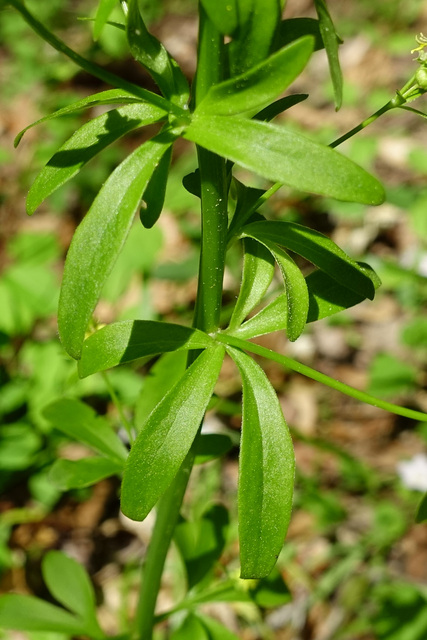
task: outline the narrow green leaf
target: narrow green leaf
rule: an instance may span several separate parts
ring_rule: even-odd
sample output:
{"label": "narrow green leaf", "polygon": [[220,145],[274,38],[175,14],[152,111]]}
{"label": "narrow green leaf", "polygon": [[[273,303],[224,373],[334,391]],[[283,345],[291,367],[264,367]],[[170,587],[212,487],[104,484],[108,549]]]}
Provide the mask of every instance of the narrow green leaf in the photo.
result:
{"label": "narrow green leaf", "polygon": [[144,379],[141,391],[136,402],[134,423],[137,430],[139,431],[146,421],[154,408],[163,398],[166,394],[185,373],[188,354],[184,351],[175,351],[163,354],[151,368],[148,374]]}
{"label": "narrow green leaf", "polygon": [[127,458],[127,450],[106,420],[98,416],[92,408],[78,400],[63,398],[48,405],[43,411],[43,416],[52,426],[61,431],[74,440],[80,441],[120,465]]}
{"label": "narrow green leaf", "polygon": [[342,88],[343,84],[342,73],[339,61],[338,49],[340,41],[339,37],[336,32],[335,28],[327,7],[325,0],[314,0],[315,7],[319,20],[319,28],[326,51],[328,59],[330,73],[334,90],[336,110],[339,110],[342,104]]}
{"label": "narrow green leaf", "polygon": [[330,239],[322,234],[299,224],[287,222],[260,221],[251,223],[243,228],[243,237],[249,236],[257,239],[278,244],[302,256],[317,266],[335,280],[365,298],[373,299],[375,294],[375,288],[371,279],[364,270]]}
{"label": "narrow green leaf", "polygon": [[60,337],[65,349],[72,357],[79,359],[86,330],[100,295],[103,285],[112,269],[126,239],[142,195],[147,186],[153,172],[162,157],[175,139],[166,132],[161,132],[156,137],[139,147],[118,166],[105,183],[95,199],[87,215],[75,232],[66,260],[58,312],[58,325]]}
{"label": "narrow green leaf", "polygon": [[98,457],[92,457],[75,461],[62,459],[56,460],[52,467],[49,475],[52,483],[58,488],[63,491],[88,487],[93,485],[105,478],[115,475],[120,475],[123,470],[123,465],[111,459]]}
{"label": "narrow green leaf", "polygon": [[[312,322],[332,315],[349,308],[363,301],[366,297],[356,293],[347,287],[339,283],[321,270],[316,270],[306,277],[306,281],[309,293],[309,306],[307,322]],[[371,280],[376,290],[382,284],[377,275],[371,267],[364,263],[358,263],[361,268],[364,272]]]}
{"label": "narrow green leaf", "polygon": [[134,129],[162,120],[166,115],[163,110],[148,104],[132,104],[117,109],[113,109],[91,120],[78,129],[64,145],[52,157],[36,178],[29,192],[26,204],[27,212],[30,216],[43,201],[57,189],[75,176],[85,164],[110,144]]}
{"label": "narrow green leaf", "polygon": [[140,210],[140,218],[142,223],[145,228],[151,228],[157,221],[163,208],[172,153],[172,148],[169,148],[161,159],[153,174],[143,195],[143,200],[144,204]]}
{"label": "narrow green leaf", "polygon": [[417,523],[421,523],[427,521],[427,492],[423,497],[420,503],[417,511],[416,520]]}
{"label": "narrow green leaf", "polygon": [[210,617],[202,615],[198,613],[197,617],[201,622],[207,631],[208,633],[209,640],[238,640],[238,637],[231,631],[216,620]]}
{"label": "narrow green leaf", "polygon": [[100,35],[103,28],[107,22],[110,15],[114,7],[117,3],[117,0],[99,0],[99,2],[95,17],[94,27],[93,32],[93,38],[96,42]]}
{"label": "narrow green leaf", "polygon": [[264,244],[271,252],[279,266],[281,271],[285,286],[285,292],[287,303],[287,310],[285,315],[287,336],[290,341],[295,341],[301,334],[305,326],[307,317],[309,303],[307,285],[301,271],[289,255],[282,249],[273,243],[264,240]]}
{"label": "narrow green leaf", "polygon": [[254,601],[259,607],[268,608],[278,607],[292,601],[292,595],[283,578],[280,572],[276,566],[267,578],[260,580],[253,589],[250,590],[250,594]]}
{"label": "narrow green leaf", "polygon": [[277,41],[276,39],[278,47],[282,47],[304,36],[310,35],[315,38],[314,50],[316,51],[325,47],[320,33],[319,22],[318,20],[311,18],[292,18],[290,19],[282,20],[279,26]]}
{"label": "narrow green leaf", "polygon": [[144,22],[141,14],[139,0],[129,0],[128,5],[127,28],[127,37],[132,56],[146,68],[157,84],[165,97],[174,101],[181,106],[185,105],[189,97],[189,88],[185,77],[178,65],[171,57],[159,40],[149,33]]}
{"label": "narrow green leaf", "polygon": [[384,199],[384,191],[381,185],[376,179],[346,157],[333,150],[281,126],[238,117],[212,116],[199,115],[194,117],[183,134],[184,137],[274,182],[279,182],[300,190],[331,196],[337,199],[359,202],[366,204],[381,204]]}
{"label": "narrow green leaf", "polygon": [[63,633],[63,634],[77,636],[85,635],[87,631],[84,622],[68,612],[47,602],[35,597],[15,594],[9,594],[0,596],[0,628],[27,631]]}
{"label": "narrow green leaf", "polygon": [[254,308],[260,303],[272,281],[274,273],[274,260],[270,252],[260,243],[249,238],[244,241],[244,258],[242,280],[238,298],[229,325],[230,330],[235,329],[241,324],[249,313]]}
{"label": "narrow green leaf", "polygon": [[276,32],[281,19],[282,5],[281,0],[236,0],[238,20],[238,28],[233,35],[233,39],[229,45],[229,54],[231,75],[234,76],[244,72],[267,58],[273,47]]}
{"label": "narrow green leaf", "polygon": [[237,76],[211,87],[196,109],[196,114],[207,115],[233,115],[257,110],[269,104],[283,92],[300,74],[306,65],[313,51],[313,38],[305,37],[286,46],[243,74]]}
{"label": "narrow green leaf", "polygon": [[422,117],[423,118],[427,119],[427,114],[415,108],[404,105],[399,105],[398,108],[411,112]]}
{"label": "narrow green leaf", "polygon": [[188,581],[188,591],[197,584],[212,570],[222,554],[225,545],[229,521],[228,510],[223,506],[218,504],[212,506],[202,514],[201,518],[193,521],[182,520],[177,526],[174,533],[174,540],[177,545],[186,566]]}
{"label": "narrow green leaf", "polygon": [[50,551],[43,557],[42,569],[43,578],[52,596],[61,604],[81,618],[85,625],[85,629],[91,629],[91,637],[104,637],[96,618],[96,606],[94,589],[85,570],[78,562],[59,551]]}
{"label": "narrow green leaf", "polygon": [[[17,147],[26,131],[37,125],[55,118],[66,115],[70,115],[85,109],[103,105],[139,103],[144,102],[143,98],[138,97],[131,93],[120,89],[113,89],[94,94],[82,99],[52,113],[40,119],[29,125],[19,132],[14,141],[14,146]],[[157,109],[165,114],[168,112],[158,106],[151,105],[151,107]]]}
{"label": "narrow green leaf", "polygon": [[245,340],[277,331],[286,329],[287,323],[288,300],[285,292],[278,296],[255,315],[240,326],[235,329],[226,331],[227,334],[236,336]]}
{"label": "narrow green leaf", "polygon": [[291,94],[293,95],[286,96],[274,102],[262,110],[254,116],[254,119],[261,121],[267,122],[271,122],[274,118],[285,111],[308,98],[308,94]]}
{"label": "narrow green leaf", "polygon": [[201,0],[201,3],[208,16],[220,33],[230,36],[236,31],[239,23],[239,19],[238,0]]}
{"label": "narrow green leaf", "polygon": [[187,454],[198,431],[222,365],[225,350],[221,347],[213,347],[204,351],[154,410],[135,441],[130,453],[123,477],[121,502],[123,513],[134,520],[143,520],[148,514],[174,478]]}
{"label": "narrow green leaf", "polygon": [[238,366],[242,377],[243,387],[243,411],[239,469],[238,505],[241,572],[241,578],[262,578],[268,575],[272,569],[282,548],[291,515],[295,465],[292,441],[276,393],[262,370],[251,357],[239,350],[226,348]]}
{"label": "narrow green leaf", "polygon": [[85,377],[99,371],[107,369],[140,358],[170,351],[206,348],[215,344],[211,337],[199,330],[175,324],[152,321],[136,320],[129,320],[111,324],[106,326],[94,333],[84,341],[82,350],[81,359],[78,364],[80,377]]}
{"label": "narrow green leaf", "polygon": [[195,464],[201,464],[222,456],[229,452],[233,447],[233,441],[228,435],[220,433],[202,433],[199,437],[197,441]]}

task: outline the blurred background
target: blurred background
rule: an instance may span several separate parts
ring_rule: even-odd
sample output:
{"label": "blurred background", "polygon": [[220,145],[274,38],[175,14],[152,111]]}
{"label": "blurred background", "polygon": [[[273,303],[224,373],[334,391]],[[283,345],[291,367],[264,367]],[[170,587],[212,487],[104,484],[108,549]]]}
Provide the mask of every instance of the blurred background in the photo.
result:
{"label": "blurred background", "polygon": [[[48,549],[62,549],[86,565],[97,587],[103,628],[117,634],[135,602],[139,560],[149,538],[150,522],[135,525],[118,514],[118,483],[108,479],[89,489],[62,492],[49,481],[50,468],[58,455],[76,460],[87,452],[48,424],[40,412],[47,403],[65,395],[82,399],[120,428],[120,417],[110,398],[110,384],[130,418],[140,410],[151,365],[140,363],[110,371],[107,383],[100,374],[79,382],[75,366],[58,343],[55,316],[63,261],[71,236],[109,172],[142,140],[136,132],[100,153],[73,181],[55,193],[31,219],[25,213],[25,196],[35,176],[56,150],[89,117],[87,112],[54,120],[30,130],[15,151],[13,138],[29,123],[84,96],[107,88],[41,41],[11,8],[0,11],[0,488],[0,590],[47,595],[40,576],[40,560]],[[427,524],[414,524],[417,507],[427,487],[427,423],[417,423],[362,404],[271,363],[262,362],[280,398],[296,444],[297,478],[293,519],[278,567],[287,587],[256,605],[211,605],[209,611],[244,640],[423,640],[427,637]],[[380,178],[387,189],[387,200],[381,207],[373,208],[280,190],[263,209],[267,217],[297,221],[329,235],[352,256],[373,265],[383,282],[374,303],[367,302],[334,317],[311,325],[293,345],[279,332],[259,341],[349,384],[404,406],[427,412],[427,122],[402,110],[385,116],[339,149]],[[331,142],[382,106],[415,72],[415,35],[427,29],[427,4],[418,0],[329,0],[328,5],[344,43],[340,51],[345,84],[343,108],[336,114],[325,54],[317,51],[304,75],[292,86],[292,93],[310,93],[309,99],[288,111],[282,122],[323,142]],[[176,146],[164,211],[157,226],[148,232],[137,222],[106,286],[96,314],[100,322],[134,318],[190,323],[195,296],[200,228],[197,199],[182,188],[182,177],[195,168],[194,149],[184,141]],[[78,18],[93,16],[97,3],[91,0],[28,0],[27,5],[73,48],[100,65],[154,90],[147,74],[128,57],[124,33],[108,25],[94,43],[91,23]],[[152,29],[191,77],[194,71],[197,25],[194,0],[145,0],[146,15]],[[238,448],[234,448],[224,460],[197,467],[187,497],[187,510],[200,510],[218,496],[235,514]],[[237,443],[240,424],[240,379],[229,361],[220,376],[217,409],[206,417],[207,428],[234,434]],[[166,609],[183,593],[183,575],[177,552],[171,550],[159,603]],[[224,321],[228,317],[240,283],[241,255],[237,246],[230,251],[225,278]],[[237,528],[233,519],[222,563],[238,576]],[[315,16],[311,0],[288,0],[286,17]],[[240,172],[242,180],[254,186],[265,186],[259,178]],[[57,640],[58,636],[33,633],[30,640]],[[0,631],[0,637],[19,639],[23,634]],[[413,106],[426,111],[427,99]],[[166,637],[164,628],[158,629],[158,640]],[[111,19],[122,20],[119,7]]]}

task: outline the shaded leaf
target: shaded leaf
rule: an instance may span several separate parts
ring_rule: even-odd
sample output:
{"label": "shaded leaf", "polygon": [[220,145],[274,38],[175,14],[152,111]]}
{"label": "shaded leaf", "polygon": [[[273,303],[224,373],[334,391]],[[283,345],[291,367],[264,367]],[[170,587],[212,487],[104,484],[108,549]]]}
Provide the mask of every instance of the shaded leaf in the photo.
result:
{"label": "shaded leaf", "polygon": [[220,33],[231,36],[236,30],[239,24],[239,7],[238,9],[239,0],[201,0],[201,4],[209,18]]}
{"label": "shaded leaf", "polygon": [[[91,108],[97,106],[104,105],[128,103],[139,103],[144,102],[142,98],[138,97],[127,91],[120,89],[113,89],[94,94],[82,99],[56,111],[40,119],[29,125],[19,132],[14,141],[14,146],[17,147],[20,141],[27,130],[39,124],[64,115],[70,115],[87,108]],[[157,105],[156,108],[166,114],[167,112]]]}
{"label": "shaded leaf", "polygon": [[324,44],[320,33],[319,22],[318,20],[311,18],[292,18],[290,19],[282,20],[279,26],[278,35],[276,42],[278,47],[282,47],[304,36],[308,35],[313,36],[315,40],[314,49],[316,51],[323,48]]}
{"label": "shaded leaf", "polygon": [[292,95],[286,96],[274,102],[262,110],[254,116],[255,119],[266,122],[270,122],[277,116],[293,106],[307,99],[309,94],[294,94]]}
{"label": "shaded leaf", "polygon": [[238,505],[241,572],[241,578],[262,578],[268,575],[273,567],[281,550],[289,523],[291,514],[295,464],[292,441],[276,394],[262,369],[244,352],[228,347],[227,350],[239,368],[243,384],[243,411],[239,469]]}
{"label": "shaded leaf", "polygon": [[337,245],[325,235],[296,223],[284,222],[262,221],[252,223],[244,227],[242,235],[259,239],[261,242],[266,241],[278,244],[302,256],[317,266],[335,280],[344,285],[365,298],[373,299],[375,294],[375,287],[369,275]]}
{"label": "shaded leaf", "polygon": [[119,165],[104,184],[83,221],[76,230],[66,259],[58,313],[58,325],[60,337],[65,349],[72,357],[79,359],[86,330],[106,279],[111,271],[131,227],[134,215],[153,172],[161,158],[174,140],[167,132],[162,132],[153,139],[140,146]]}
{"label": "shaded leaf", "polygon": [[259,607],[268,608],[278,607],[287,603],[292,600],[292,595],[276,565],[269,575],[258,582],[254,588],[250,590],[250,595]]}
{"label": "shaded leaf", "polygon": [[198,619],[200,620],[205,628],[208,632],[209,640],[238,640],[237,636],[227,628],[217,621],[210,617],[199,614],[197,614]]}
{"label": "shaded leaf", "polygon": [[271,302],[239,327],[231,331],[227,330],[227,333],[238,337],[242,339],[248,339],[280,330],[285,330],[287,325],[287,320],[288,302],[286,292],[278,296]]}
{"label": "shaded leaf", "polygon": [[244,256],[242,280],[238,298],[229,325],[230,330],[237,328],[255,306],[260,303],[272,281],[274,273],[274,259],[269,250],[265,248],[262,244],[249,238],[244,240]]}
{"label": "shaded leaf", "polygon": [[[321,270],[316,270],[307,276],[306,281],[309,294],[309,306],[307,322],[312,322],[332,315],[362,302],[366,297],[354,292],[346,286],[339,283]],[[364,272],[371,280],[376,290],[382,284],[374,270],[368,265],[364,263],[358,263],[361,268]]]}
{"label": "shaded leaf", "polygon": [[86,627],[83,621],[66,611],[40,599],[32,596],[27,596],[15,594],[9,594],[0,596],[0,628],[28,631],[54,632],[78,636],[86,634]]}
{"label": "shaded leaf", "polygon": [[307,64],[313,50],[313,39],[308,36],[286,46],[244,73],[211,87],[196,109],[196,114],[209,115],[233,115],[259,109],[269,104],[283,92],[299,75]]}
{"label": "shaded leaf", "polygon": [[195,464],[201,464],[224,455],[232,449],[233,445],[232,439],[226,434],[207,433],[207,434],[202,433],[197,440]]}
{"label": "shaded leaf", "polygon": [[103,479],[115,475],[120,475],[123,470],[123,465],[108,458],[92,457],[74,461],[62,459],[56,460],[52,467],[49,475],[52,483],[61,490],[65,491],[87,487],[97,483]]}
{"label": "shaded leaf", "polygon": [[63,398],[48,405],[42,412],[43,416],[52,426],[61,431],[74,440],[80,441],[120,465],[127,458],[127,450],[113,430],[105,419],[97,416],[96,412],[89,406],[77,400]]}
{"label": "shaded leaf", "polygon": [[421,523],[427,521],[427,492],[423,497],[419,505],[416,516],[416,521],[417,523]]}
{"label": "shaded leaf", "polygon": [[31,215],[43,201],[57,189],[75,176],[84,165],[109,145],[127,133],[137,128],[163,119],[166,115],[163,110],[148,104],[133,104],[111,110],[91,120],[78,129],[64,145],[56,152],[37,176],[29,191],[26,203],[27,213]]}
{"label": "shaded leaf", "polygon": [[300,190],[331,196],[337,199],[359,202],[366,204],[381,204],[384,199],[384,191],[381,185],[376,179],[346,157],[331,149],[283,127],[268,123],[236,117],[195,115],[182,136],[270,180],[283,183]]}
{"label": "shaded leaf", "polygon": [[140,208],[140,219],[144,227],[150,229],[157,221],[163,208],[172,153],[172,148],[170,147],[160,160],[158,165],[154,171],[143,196],[144,205]]}
{"label": "shaded leaf", "polygon": [[199,520],[191,521],[183,520],[177,524],[174,534],[174,540],[177,545],[186,566],[189,590],[203,579],[214,567],[224,549],[229,522],[228,510],[223,505],[213,505],[210,509],[204,512]]}
{"label": "shaded leaf", "polygon": [[99,371],[103,370],[144,357],[170,351],[196,349],[204,348],[214,344],[213,339],[201,331],[180,325],[162,322],[138,320],[128,320],[108,325],[97,331],[84,341],[81,358],[78,364],[80,377],[85,377]]}
{"label": "shaded leaf", "polygon": [[94,589],[85,570],[78,562],[59,551],[50,551],[43,557],[42,568],[43,578],[50,592],[57,601],[81,618],[84,622],[86,629],[91,629],[91,635],[97,637],[104,637],[96,618],[96,606]]}
{"label": "shaded leaf", "polygon": [[337,34],[326,4],[325,0],[314,0],[315,7],[319,20],[319,27],[321,35],[326,51],[328,59],[330,73],[334,90],[336,110],[339,110],[342,104],[342,90],[343,84],[342,73],[339,61],[338,50],[340,40]]}
{"label": "shaded leaf", "polygon": [[170,640],[210,640],[210,637],[206,629],[194,614],[190,613],[184,620],[180,626],[170,635]]}
{"label": "shaded leaf", "polygon": [[224,354],[223,347],[218,345],[203,352],[153,411],[134,443],[130,453],[123,477],[121,502],[123,513],[134,520],[143,520],[173,480],[186,456],[197,433],[220,371]]}

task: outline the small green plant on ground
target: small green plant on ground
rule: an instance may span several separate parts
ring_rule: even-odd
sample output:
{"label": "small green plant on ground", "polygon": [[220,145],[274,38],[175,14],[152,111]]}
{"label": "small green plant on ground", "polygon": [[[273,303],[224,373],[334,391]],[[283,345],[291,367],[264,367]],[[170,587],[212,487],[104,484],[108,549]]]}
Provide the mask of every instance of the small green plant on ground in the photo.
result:
{"label": "small green plant on ground", "polygon": [[[413,77],[381,109],[327,147],[271,121],[309,96],[297,94],[280,97],[303,71],[315,49],[326,48],[337,110],[342,102],[342,80],[338,57],[339,40],[324,0],[313,0],[318,18],[282,19],[282,0],[202,0],[199,5],[198,65],[191,87],[175,60],[147,29],[139,0],[121,1],[123,22],[111,25],[125,31],[131,55],[152,75],[162,95],[152,93],[88,61],[62,42],[18,0],[10,0],[0,5],[14,8],[40,37],[88,72],[114,88],[89,96],[39,120],[36,124],[97,106],[114,105],[111,109],[87,122],[55,153],[33,183],[26,202],[29,214],[113,141],[146,125],[158,125],[158,132],[132,152],[108,177],[74,236],[66,260],[58,310],[58,329],[64,349],[77,363],[80,378],[140,359],[164,355],[158,360],[151,406],[140,407],[134,425],[121,415],[130,446],[129,450],[106,421],[80,400],[62,398],[45,407],[42,417],[68,436],[88,445],[97,455],[77,461],[58,460],[50,476],[61,489],[83,488],[111,475],[121,477],[121,508],[129,518],[143,521],[156,505],[156,521],[144,564],[137,610],[125,637],[151,640],[155,624],[179,611],[188,612],[170,637],[211,639],[236,637],[217,622],[197,610],[200,602],[257,599],[263,588],[280,594],[274,567],[289,525],[293,497],[294,457],[291,437],[276,394],[264,371],[247,352],[273,361],[360,400],[418,421],[427,421],[425,414],[392,404],[356,390],[286,356],[257,345],[251,339],[283,329],[291,342],[297,340],[307,324],[332,315],[373,297],[381,281],[369,265],[355,261],[325,235],[293,222],[267,220],[258,210],[282,186],[344,201],[378,206],[385,198],[380,182],[334,148],[389,111],[400,108],[427,117],[408,104],[427,91],[426,37],[417,38],[418,67]],[[184,178],[183,186],[201,202],[201,242],[197,296],[192,327],[146,320],[125,320],[99,328],[93,315],[104,285],[125,243],[137,212],[144,228],[153,228],[162,212],[173,145],[180,137],[197,145],[198,169]],[[223,549],[228,516],[225,508],[217,504],[203,514],[196,530],[179,515],[193,464],[225,454],[231,443],[227,437],[202,434],[201,429],[226,353],[239,368],[243,390],[238,499],[241,578],[265,581],[245,591],[226,579],[211,584],[207,579]],[[62,553],[50,552],[43,561],[43,576],[51,595],[69,611],[36,598],[11,594],[0,598],[0,625],[6,628],[105,638],[97,620],[93,589],[82,567]],[[188,594],[175,608],[156,619],[155,607],[166,555],[174,537],[187,569]],[[226,250],[239,241],[244,251],[241,289],[227,326],[220,325]],[[236,164],[274,184],[266,191],[243,184],[233,173]],[[101,0],[95,19],[95,34],[99,36],[117,2]],[[252,315],[266,298],[277,264],[283,277],[283,291]],[[313,271],[304,276],[294,257],[298,255],[313,265]],[[31,124],[16,137],[18,143]]]}

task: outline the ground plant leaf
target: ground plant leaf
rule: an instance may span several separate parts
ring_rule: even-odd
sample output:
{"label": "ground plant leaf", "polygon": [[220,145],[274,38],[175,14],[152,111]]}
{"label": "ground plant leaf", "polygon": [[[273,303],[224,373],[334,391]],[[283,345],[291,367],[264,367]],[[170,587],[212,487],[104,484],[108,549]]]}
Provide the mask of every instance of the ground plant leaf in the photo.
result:
{"label": "ground plant leaf", "polygon": [[133,520],[143,520],[173,480],[189,450],[197,433],[220,371],[224,355],[224,349],[220,346],[207,349],[202,353],[153,411],[133,445],[126,465],[123,479],[121,503],[123,512]]}
{"label": "ground plant leaf", "polygon": [[309,37],[304,37],[276,52],[260,63],[246,72],[216,85],[210,88],[207,94],[197,107],[196,113],[204,115],[232,115],[244,113],[263,108],[277,98],[300,74],[309,60],[313,50],[313,39]]}
{"label": "ground plant leaf", "polygon": [[233,447],[233,441],[227,434],[215,433],[202,433],[198,439],[197,443],[195,464],[201,464],[222,456],[229,452]]}
{"label": "ground plant leaf", "polygon": [[241,373],[243,385],[243,411],[239,466],[238,508],[241,573],[242,578],[263,578],[271,572],[283,545],[291,514],[295,465],[292,440],[276,394],[265,374],[250,356],[241,351],[229,348],[228,352],[235,361]]}
{"label": "ground plant leaf", "polygon": [[140,210],[140,220],[145,228],[152,228],[157,221],[163,208],[165,198],[172,153],[172,148],[169,148],[164,154],[154,172],[143,195],[143,205]]}
{"label": "ground plant leaf", "polygon": [[208,16],[220,33],[230,36],[235,32],[239,24],[239,0],[201,0],[201,3]]}
{"label": "ground plant leaf", "polygon": [[338,51],[340,40],[337,34],[326,4],[325,0],[314,0],[315,7],[319,18],[319,28],[326,51],[328,59],[330,73],[334,90],[336,111],[340,109],[342,104],[342,97],[343,83],[341,67],[340,67]]}
{"label": "ground plant leaf", "polygon": [[287,294],[284,293],[279,295],[271,302],[244,323],[235,329],[231,330],[227,329],[226,333],[247,340],[262,335],[281,330],[285,330],[287,326],[287,319],[288,303]]}
{"label": "ground plant leaf", "polygon": [[358,263],[353,260],[337,245],[323,234],[298,224],[286,222],[261,221],[252,223],[244,227],[242,235],[252,237],[264,241],[273,242],[290,250],[307,259],[339,283],[344,285],[365,298],[373,299],[375,294],[375,288],[371,279]]}
{"label": "ground plant leaf", "polygon": [[293,94],[279,99],[269,105],[263,109],[254,116],[255,119],[266,122],[270,122],[277,116],[292,107],[308,98],[308,94]]}
{"label": "ground plant leaf", "polygon": [[249,238],[243,241],[244,252],[244,256],[242,280],[238,298],[236,302],[230,322],[229,327],[231,329],[238,327],[250,312],[255,307],[260,303],[272,281],[274,274],[274,259],[269,251],[260,243]]}
{"label": "ground plant leaf", "polygon": [[104,27],[107,23],[111,13],[113,9],[117,4],[117,0],[99,0],[98,7],[96,12],[95,17],[93,32],[93,37],[95,41],[98,39]]}
{"label": "ground plant leaf", "polygon": [[282,47],[304,36],[310,35],[314,37],[315,40],[314,51],[324,48],[324,45],[320,31],[318,20],[311,18],[289,18],[281,21],[279,28],[278,36],[276,41],[278,46]]}
{"label": "ground plant leaf", "polygon": [[134,129],[157,122],[165,117],[165,113],[160,109],[151,105],[138,103],[125,106],[117,109],[113,109],[91,120],[78,129],[71,137],[52,157],[36,178],[30,189],[26,203],[27,213],[31,215],[46,198],[72,178],[81,170],[84,165],[109,145]]}
{"label": "ground plant leaf", "polygon": [[104,456],[121,465],[127,456],[127,450],[106,420],[98,416],[94,410],[86,404],[77,400],[63,398],[48,405],[43,411],[44,418],[54,427],[61,431],[74,440],[82,442]]}
{"label": "ground plant leaf", "polygon": [[195,115],[183,134],[184,137],[215,153],[223,156],[241,166],[275,182],[279,182],[299,190],[330,196],[339,200],[359,202],[363,204],[381,204],[384,199],[384,190],[380,183],[363,169],[344,156],[331,149],[283,127],[268,123],[245,119],[237,116],[232,117],[205,115]]}
{"label": "ground plant leaf", "polygon": [[80,377],[85,377],[99,371],[103,370],[144,357],[177,350],[202,349],[214,344],[212,338],[201,331],[180,325],[162,322],[138,320],[128,320],[105,326],[86,339],[83,345],[81,359],[78,364]]}
{"label": "ground plant leaf", "polygon": [[161,158],[174,140],[168,133],[160,133],[158,136],[140,146],[119,165],[104,184],[83,221],[76,230],[66,260],[58,312],[58,327],[61,340],[66,350],[72,357],[79,359],[87,327],[99,298],[103,284],[111,271],[129,232],[135,213],[153,172]]}
{"label": "ground plant leaf", "polygon": [[91,486],[108,477],[115,475],[121,475],[124,465],[107,458],[95,457],[90,457],[74,461],[75,460],[58,459],[52,466],[49,476],[52,483],[62,491],[68,491],[72,489],[78,489]]}
{"label": "ground plant leaf", "polygon": [[40,632],[51,632],[77,636],[85,635],[87,630],[83,621],[65,610],[35,597],[15,594],[0,595],[0,627],[21,631]]}
{"label": "ground plant leaf", "polygon": [[84,622],[87,629],[92,628],[98,637],[103,635],[96,618],[96,606],[94,589],[90,580],[84,568],[75,560],[60,551],[49,551],[43,559],[42,566],[42,571],[44,580],[50,592],[57,601],[81,618]]}

